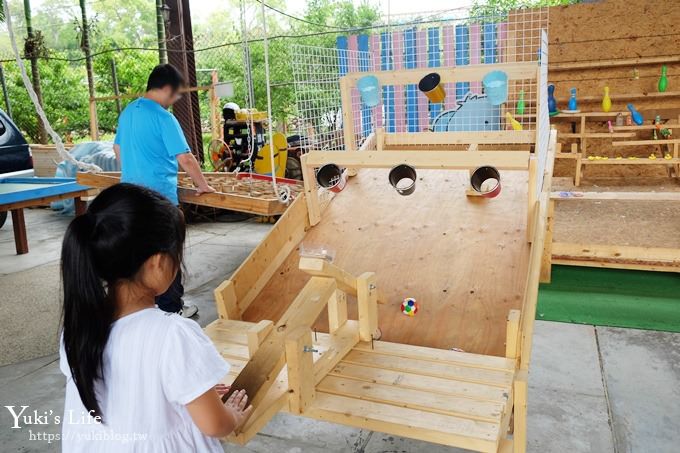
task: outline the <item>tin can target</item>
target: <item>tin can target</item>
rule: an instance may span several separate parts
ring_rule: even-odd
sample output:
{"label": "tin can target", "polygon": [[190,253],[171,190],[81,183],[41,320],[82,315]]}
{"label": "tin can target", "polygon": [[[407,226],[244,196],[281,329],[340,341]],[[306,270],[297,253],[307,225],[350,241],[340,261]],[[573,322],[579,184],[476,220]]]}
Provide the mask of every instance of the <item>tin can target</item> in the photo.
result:
{"label": "tin can target", "polygon": [[499,195],[501,188],[500,173],[495,167],[487,166],[483,166],[476,169],[472,174],[470,178],[470,183],[473,189],[484,197],[489,198],[493,198]]}
{"label": "tin can target", "polygon": [[392,168],[389,173],[389,182],[396,190],[400,195],[405,196],[412,194],[415,190],[417,174],[415,168],[409,165],[401,164]]}
{"label": "tin can target", "polygon": [[343,190],[345,186],[347,177],[346,172],[335,164],[326,164],[319,168],[316,175],[317,183],[322,187],[333,192],[337,193]]}

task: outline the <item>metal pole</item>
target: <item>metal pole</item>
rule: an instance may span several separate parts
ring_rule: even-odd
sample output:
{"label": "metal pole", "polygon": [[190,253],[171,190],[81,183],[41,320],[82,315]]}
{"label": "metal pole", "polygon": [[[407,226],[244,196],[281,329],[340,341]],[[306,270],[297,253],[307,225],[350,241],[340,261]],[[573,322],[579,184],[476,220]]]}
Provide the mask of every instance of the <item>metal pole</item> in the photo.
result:
{"label": "metal pole", "polygon": [[[115,97],[120,95],[117,73],[116,63],[114,57],[110,60],[112,83]],[[118,97],[115,99],[117,114],[120,115],[122,109],[121,105],[121,101]]]}
{"label": "metal pole", "polygon": [[164,4],[163,0],[156,0],[156,20],[157,38],[158,44],[159,60],[160,64],[167,64],[168,60],[166,43],[166,39],[165,22],[163,14],[163,8]]}
{"label": "metal pole", "polygon": [[8,91],[4,74],[4,69],[1,63],[0,66],[0,84],[2,87],[4,101],[6,108],[6,112],[9,117],[12,118],[12,111]]}

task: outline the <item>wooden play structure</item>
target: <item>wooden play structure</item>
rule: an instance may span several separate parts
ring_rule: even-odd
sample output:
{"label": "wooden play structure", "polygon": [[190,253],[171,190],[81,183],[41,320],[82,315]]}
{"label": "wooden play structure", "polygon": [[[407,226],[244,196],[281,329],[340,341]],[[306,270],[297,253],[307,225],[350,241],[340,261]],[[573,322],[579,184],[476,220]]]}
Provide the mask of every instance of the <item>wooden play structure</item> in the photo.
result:
{"label": "wooden play structure", "polygon": [[[523,131],[505,130],[504,116],[496,112],[497,131],[388,132],[374,111],[367,111],[372,128],[359,133],[352,127],[365,119],[355,119],[356,81],[360,75],[374,75],[382,86],[404,91],[423,76],[423,69],[397,69],[356,74],[336,72],[336,86],[342,107],[344,151],[312,151],[302,157],[305,191],[290,206],[266,237],[237,270],[214,291],[219,318],[205,330],[233,369],[225,382],[235,389],[246,389],[255,410],[240,432],[229,440],[246,444],[278,411],[483,452],[523,452],[526,448],[527,383],[539,280],[543,264],[550,265],[544,244],[557,135],[549,129],[545,86],[547,75],[547,36],[545,31],[523,44],[535,46],[534,59],[438,68],[442,83],[479,85],[483,76],[494,69],[506,72],[512,94],[517,86],[532,87],[532,118],[526,117]],[[502,191],[496,198],[483,198],[470,190],[470,172],[482,166],[492,166],[501,171]],[[316,185],[315,170],[328,163],[357,172],[340,192],[334,194]],[[388,183],[389,168],[406,163],[418,171],[415,191],[405,198]],[[420,309],[414,317],[403,315],[399,306],[406,297],[416,298]]]}
{"label": "wooden play structure", "polygon": [[[180,172],[178,181],[179,202],[266,216],[281,215],[289,205],[281,202],[273,190],[270,177],[261,175],[245,173],[240,174],[224,173],[204,173],[207,181],[217,192],[198,196],[191,180],[186,174]],[[77,181],[82,185],[102,189],[118,183],[120,179],[120,172],[108,172],[92,173],[78,172]],[[286,184],[290,189],[291,199],[297,197],[303,190],[301,182],[278,178],[281,184]]]}

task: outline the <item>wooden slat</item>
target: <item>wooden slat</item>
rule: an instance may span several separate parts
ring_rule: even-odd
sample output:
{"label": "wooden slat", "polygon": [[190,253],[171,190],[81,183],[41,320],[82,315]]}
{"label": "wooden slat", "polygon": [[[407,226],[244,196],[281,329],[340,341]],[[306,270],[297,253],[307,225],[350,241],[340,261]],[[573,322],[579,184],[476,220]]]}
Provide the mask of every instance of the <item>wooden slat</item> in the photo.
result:
{"label": "wooden slat", "polygon": [[508,387],[491,386],[472,382],[458,381],[445,378],[435,377],[414,373],[404,372],[351,364],[342,361],[328,374],[335,376],[369,382],[388,384],[398,383],[402,388],[418,389],[438,393],[487,401],[506,402],[508,395]]}
{"label": "wooden slat", "polygon": [[250,358],[249,350],[247,345],[243,345],[234,343],[228,343],[218,342],[213,340],[218,351],[222,356],[232,358],[247,360]]}
{"label": "wooden slat", "polygon": [[347,363],[396,371],[402,371],[420,375],[431,376],[470,382],[475,382],[503,387],[511,386],[512,374],[503,371],[499,371],[457,366],[449,363],[439,363],[431,361],[385,355],[353,350],[343,359],[343,363]]}
{"label": "wooden slat", "polygon": [[419,150],[413,151],[369,151],[358,153],[327,151],[312,151],[307,154],[307,164],[314,167],[319,167],[327,163],[332,163],[344,167],[369,168],[390,168],[400,164],[407,164],[420,169],[440,169],[461,170],[474,169],[483,165],[492,165],[501,170],[527,170],[530,153],[525,151],[490,152],[486,151],[451,153],[445,153],[437,151]]}
{"label": "wooden slat", "polygon": [[205,329],[227,331],[225,332],[241,333],[245,334],[252,327],[258,323],[236,320],[228,320],[218,319],[207,326]]}
{"label": "wooden slat", "polygon": [[514,372],[514,361],[501,357],[488,355],[474,354],[456,351],[439,349],[395,343],[380,341],[376,341],[371,347],[371,343],[359,343],[354,349],[366,352],[373,352],[386,355],[424,360],[430,360],[435,362],[463,366],[467,366],[495,370],[503,370],[507,372]]}
{"label": "wooden slat", "polygon": [[553,263],[558,264],[576,265],[598,267],[624,268],[676,272],[680,269],[680,249],[651,247],[626,246],[591,244],[579,244],[555,242],[552,247]]}
{"label": "wooden slat", "polygon": [[[416,69],[409,69],[386,71],[364,72],[350,73],[340,78],[341,83],[355,84],[358,79],[367,75],[374,75],[379,81],[382,86],[389,85],[396,85],[417,84],[426,75],[437,70],[434,68],[418,68]],[[490,70],[488,65],[481,64],[477,65],[471,65],[449,68],[445,71],[438,71],[441,78],[441,83],[468,82],[474,80],[481,80]],[[516,80],[535,79],[537,74],[535,62],[519,62],[517,63],[501,63],[493,65],[493,69],[503,71],[507,74],[509,80]]]}
{"label": "wooden slat", "polygon": [[551,193],[551,199],[560,201],[569,200],[605,200],[628,201],[632,200],[649,201],[680,201],[680,192],[590,192],[568,191],[557,191]]}
{"label": "wooden slat", "polygon": [[300,257],[299,265],[299,269],[310,275],[334,278],[338,284],[338,288],[343,291],[352,295],[356,296],[357,292],[357,280],[354,276],[328,261],[322,258],[308,257]]}
{"label": "wooden slat", "polygon": [[680,163],[680,159],[678,158],[667,159],[661,158],[652,159],[646,158],[637,158],[633,159],[627,158],[618,159],[612,158],[607,159],[591,160],[582,157],[581,162],[582,164],[607,165],[663,165],[676,164]]}
{"label": "wooden slat", "polygon": [[642,140],[620,141],[616,141],[612,142],[612,146],[630,146],[651,145],[659,145],[676,144],[680,143],[680,139],[673,139],[655,140],[652,139],[648,140]]}
{"label": "wooden slat", "polygon": [[319,338],[323,349],[319,357],[314,363],[314,380],[316,384],[321,381],[359,341],[359,323],[353,320],[349,320],[332,334],[323,334],[323,339]]}
{"label": "wooden slat", "polygon": [[498,131],[476,132],[428,132],[406,133],[401,132],[385,134],[385,146],[404,145],[454,145],[475,143],[480,144],[498,144],[521,143],[535,143],[535,131]]}
{"label": "wooden slat", "polygon": [[213,342],[219,345],[226,344],[232,344],[244,346],[247,346],[248,343],[247,338],[247,334],[244,332],[237,332],[237,333],[226,330],[222,330],[214,327],[209,326],[203,329]]}
{"label": "wooden slat", "polygon": [[559,136],[561,138],[610,138],[626,138],[635,137],[637,134],[633,132],[627,133],[620,132],[616,133],[602,132],[604,133],[560,133]]}
{"label": "wooden slat", "polygon": [[410,438],[487,452],[495,451],[499,442],[500,428],[498,424],[460,418],[441,414],[429,413],[413,409],[323,393],[319,393],[314,403],[306,415],[318,419],[401,436],[405,435]]}
{"label": "wooden slat", "polygon": [[385,403],[408,408],[489,422],[499,422],[505,407],[504,403],[479,401],[448,395],[435,394],[425,390],[403,389],[397,384],[386,384],[370,383],[334,376],[326,376],[317,387],[317,392],[327,393],[381,403]]}

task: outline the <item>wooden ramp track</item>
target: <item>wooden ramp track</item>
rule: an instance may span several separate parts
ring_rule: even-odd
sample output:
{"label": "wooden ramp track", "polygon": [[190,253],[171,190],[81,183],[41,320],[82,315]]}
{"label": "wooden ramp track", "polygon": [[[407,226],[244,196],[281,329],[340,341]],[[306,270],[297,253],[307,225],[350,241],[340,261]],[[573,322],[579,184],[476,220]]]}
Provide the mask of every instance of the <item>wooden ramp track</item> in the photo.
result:
{"label": "wooden ramp track", "polygon": [[[333,354],[334,334],[318,333],[314,335],[309,330],[302,337],[310,341],[309,348],[316,351],[301,356],[312,359],[313,375],[318,382],[310,389],[309,404],[302,407],[298,404],[301,397],[295,390],[299,376],[291,378],[291,363],[287,353],[288,367],[282,369],[242,432],[230,440],[243,444],[255,435],[279,409],[308,417],[446,445],[460,447],[483,452],[496,452],[505,438],[512,409],[512,389],[515,370],[515,360],[504,358],[377,341],[357,342],[325,375],[317,376],[315,372],[328,354]],[[219,319],[206,328],[206,332],[214,342],[218,350],[233,368],[225,380],[225,384],[231,384],[257,350],[259,336],[273,328],[270,321],[255,323]],[[347,321],[344,327],[346,332],[357,331],[357,321]]]}

